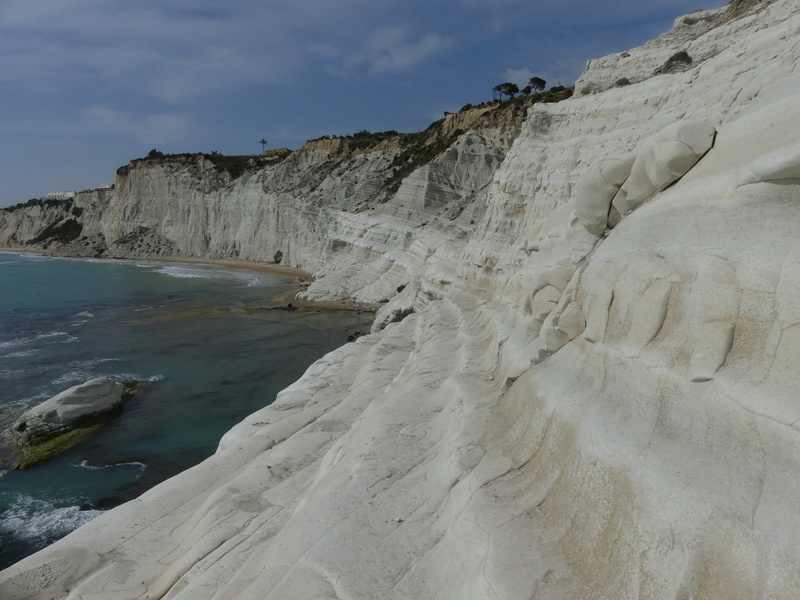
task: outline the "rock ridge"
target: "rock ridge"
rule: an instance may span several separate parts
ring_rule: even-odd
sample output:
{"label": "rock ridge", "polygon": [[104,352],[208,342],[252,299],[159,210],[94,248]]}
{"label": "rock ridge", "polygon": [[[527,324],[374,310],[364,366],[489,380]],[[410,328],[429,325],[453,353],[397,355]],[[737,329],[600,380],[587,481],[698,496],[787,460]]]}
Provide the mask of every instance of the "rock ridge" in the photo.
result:
{"label": "rock ridge", "polygon": [[[534,104],[512,140],[493,129],[467,131],[433,159],[406,176],[390,199],[372,204],[392,153],[360,151],[317,172],[336,144],[322,143],[225,187],[226,215],[205,210],[200,192],[178,187],[186,221],[219,241],[181,251],[236,250],[244,256],[272,256],[277,238],[252,244],[246,212],[270,231],[290,230],[297,243],[280,247],[289,262],[317,270],[308,298],[351,298],[379,305],[373,332],[323,357],[269,406],[248,417],[224,436],[215,455],[0,574],[0,596],[12,598],[162,598],[199,600],[293,598],[635,598],[644,599],[793,598],[800,587],[799,435],[800,277],[797,225],[800,221],[800,13],[797,0],[774,0],[728,20],[719,8],[628,54],[642,58],[634,72],[617,55],[591,61],[580,82],[597,82],[597,91],[554,104]],[[124,233],[172,210],[153,196],[132,197]],[[181,178],[141,172],[135,190],[165,189]],[[652,71],[682,49],[693,58],[685,70],[652,76]],[[281,210],[286,181],[303,182],[291,216]],[[177,245],[184,243],[168,222],[147,225]],[[117,240],[111,221],[96,231]],[[263,213],[251,212],[256,197]],[[625,76],[632,85],[612,85]]]}

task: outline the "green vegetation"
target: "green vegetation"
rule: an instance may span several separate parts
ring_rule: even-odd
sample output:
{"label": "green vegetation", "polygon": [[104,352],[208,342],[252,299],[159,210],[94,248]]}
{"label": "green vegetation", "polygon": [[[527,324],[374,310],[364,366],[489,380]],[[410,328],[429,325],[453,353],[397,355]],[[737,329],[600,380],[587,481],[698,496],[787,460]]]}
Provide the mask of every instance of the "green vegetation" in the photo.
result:
{"label": "green vegetation", "polygon": [[[390,195],[396,192],[403,179],[444,152],[465,132],[460,128],[446,134],[445,119],[439,119],[423,131],[412,133],[399,133],[393,130],[373,133],[363,130],[353,135],[325,136],[316,139],[341,139],[346,141],[350,149],[367,149],[373,147],[386,140],[395,139],[402,149],[389,166],[390,175],[384,182],[378,194]],[[489,107],[488,113],[510,110],[516,114],[527,109],[532,104],[558,102],[571,97],[574,91],[573,87],[555,86],[546,92],[542,91],[501,100],[497,99],[476,105],[466,103],[459,112]],[[537,87],[544,88],[545,82],[538,78],[531,78]],[[505,88],[508,92],[514,88]]]}
{"label": "green vegetation", "polygon": [[[365,129],[352,134],[324,135],[308,141],[337,140],[342,142],[341,151],[367,151],[387,142],[399,144],[402,150],[394,159],[390,166],[391,174],[381,188],[380,193],[392,193],[397,190],[402,179],[449,148],[464,132],[459,130],[445,134],[444,118],[431,124],[426,130],[414,133],[400,133],[395,130],[372,132]],[[256,171],[269,164],[274,164],[286,158],[291,152],[271,154],[250,156],[226,156],[214,151],[210,154],[198,153],[165,154],[153,148],[145,158],[132,160],[130,166],[119,167],[118,176],[126,176],[130,167],[138,163],[193,162],[203,158],[212,163],[217,171],[226,173],[234,180],[248,172]],[[459,113],[482,108],[517,111],[526,109],[532,104],[558,102],[573,96],[574,88],[557,85],[544,92],[545,80],[533,76],[522,91],[515,83],[507,82],[493,87],[495,99],[475,105],[468,103],[461,107]],[[333,165],[337,162],[333,158],[321,166]],[[261,139],[262,151],[267,139]]]}
{"label": "green vegetation", "polygon": [[671,56],[657,71],[663,73],[669,73],[685,67],[692,63],[692,59],[686,51],[679,51]]}
{"label": "green vegetation", "polygon": [[373,148],[382,142],[405,135],[399,133],[395,130],[391,130],[376,132],[371,132],[365,129],[353,134],[331,135],[325,135],[308,141],[333,140],[341,140],[345,141],[351,150],[365,150]]}
{"label": "green vegetation", "polygon": [[12,467],[13,470],[23,470],[33,467],[49,460],[65,452],[87,437],[97,429],[99,425],[91,426],[72,430],[62,435],[33,446],[24,450],[24,454]]}
{"label": "green vegetation", "polygon": [[33,239],[29,244],[38,244],[44,242],[56,242],[64,244],[71,242],[80,237],[82,231],[83,225],[73,218],[69,219],[55,221],[48,226]]}
{"label": "green vegetation", "polygon": [[[534,86],[527,86],[521,90],[519,96],[511,96],[503,101],[496,97],[492,100],[477,104],[465,104],[458,112],[462,112],[476,108],[481,108],[492,105],[496,105],[500,108],[505,108],[511,105],[518,104],[522,104],[553,103],[562,101],[570,97],[574,94],[574,87],[567,87],[560,85],[551,87],[548,91],[534,91]],[[500,84],[500,86],[494,86],[493,90],[507,84]],[[544,87],[544,80],[539,79],[543,87]],[[494,96],[498,96],[495,90]],[[503,88],[507,90],[512,88]]]}
{"label": "green vegetation", "polygon": [[0,211],[13,212],[19,209],[30,208],[38,206],[43,208],[46,207],[50,208],[60,206],[64,206],[66,211],[72,206],[73,200],[69,199],[64,200],[48,199],[42,199],[34,198],[25,202],[4,208],[0,208]]}
{"label": "green vegetation", "polygon": [[520,92],[519,88],[516,84],[509,82],[498,84],[492,88],[493,94],[493,99],[499,99],[501,100],[504,95],[511,97],[513,97]]}
{"label": "green vegetation", "polygon": [[574,87],[554,86],[547,91],[531,95],[534,104],[539,102],[550,103],[560,102],[561,101],[570,98],[574,93]]}
{"label": "green vegetation", "polygon": [[123,384],[123,392],[122,397],[123,403],[128,401],[146,389],[152,386],[152,382],[147,380],[126,380],[122,382]]}
{"label": "green vegetation", "polygon": [[731,0],[727,4],[728,8],[722,20],[723,23],[740,17],[746,14],[755,7],[762,4],[769,4],[775,0]]}
{"label": "green vegetation", "polygon": [[[10,467],[14,470],[22,470],[34,467],[55,457],[65,452],[84,440],[103,426],[109,421],[120,414],[121,407],[110,412],[94,418],[85,423],[80,427],[73,429],[55,437],[27,447],[14,446],[11,450],[14,455],[20,456]],[[126,402],[152,385],[150,381],[136,380],[128,380],[123,382],[123,390],[122,401]]]}
{"label": "green vegetation", "polygon": [[542,92],[546,86],[546,82],[544,79],[537,77],[531,77],[527,85],[521,90],[519,88],[515,83],[508,82],[496,85],[492,88],[493,94],[493,99],[497,99],[502,100],[502,96],[509,96],[509,98],[513,98],[516,94],[521,93],[524,95],[528,95],[534,92]]}
{"label": "green vegetation", "polygon": [[216,169],[221,172],[226,172],[230,175],[231,179],[237,179],[249,170],[255,171],[259,167],[264,165],[259,163],[259,157],[246,156],[228,156],[217,153],[203,156],[213,163]]}
{"label": "green vegetation", "polygon": [[170,312],[160,314],[153,318],[153,322],[162,322],[186,319],[190,319],[221,314],[231,314],[235,312],[235,309],[229,306],[218,306],[199,309],[193,309]]}
{"label": "green vegetation", "polygon": [[538,77],[532,77],[529,81],[529,87],[534,91],[539,92],[543,91],[546,85],[546,81]]}
{"label": "green vegetation", "polygon": [[441,119],[433,123],[424,131],[410,134],[404,134],[399,138],[404,150],[395,157],[389,168],[393,172],[382,188],[390,193],[396,192],[404,178],[423,165],[429,162],[449,148],[465,131],[458,129],[446,136],[442,135],[443,126],[445,119]]}
{"label": "green vegetation", "polygon": [[366,149],[371,148],[388,139],[397,137],[399,135],[397,131],[393,130],[372,133],[366,130],[361,130],[349,138],[349,144],[352,149]]}
{"label": "green vegetation", "polygon": [[132,160],[129,166],[122,166],[117,171],[118,176],[127,176],[129,167],[140,163],[149,164],[155,163],[164,164],[171,162],[181,162],[188,163],[196,161],[202,158],[212,163],[217,171],[227,173],[231,179],[236,179],[248,172],[256,171],[268,164],[275,164],[286,158],[291,152],[282,153],[276,151],[274,155],[237,155],[227,156],[213,150],[210,154],[202,153],[187,153],[165,154],[153,148],[146,157]]}

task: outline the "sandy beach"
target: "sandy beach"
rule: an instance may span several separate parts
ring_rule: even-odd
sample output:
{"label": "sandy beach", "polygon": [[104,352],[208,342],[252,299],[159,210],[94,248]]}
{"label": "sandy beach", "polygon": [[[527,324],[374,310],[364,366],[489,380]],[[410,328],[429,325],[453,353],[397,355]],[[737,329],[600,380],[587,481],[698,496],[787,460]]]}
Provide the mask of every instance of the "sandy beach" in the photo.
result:
{"label": "sandy beach", "polygon": [[167,262],[197,264],[207,264],[257,272],[279,275],[295,279],[299,282],[309,282],[313,281],[313,277],[311,273],[303,270],[289,267],[275,263],[230,259],[189,258],[185,257],[140,257],[141,260],[156,262]]}
{"label": "sandy beach", "polygon": [[[131,257],[118,260],[141,260],[151,262],[161,262],[214,265],[233,269],[278,275],[294,279],[301,284],[307,284],[313,281],[312,273],[303,270],[273,263],[232,259],[218,259],[187,257]],[[280,307],[290,307],[302,310],[313,310],[363,312],[374,312],[374,308],[348,301],[332,301],[328,302],[303,300],[295,297],[307,286],[289,292],[281,297]],[[44,251],[34,249],[1,247],[0,252],[21,252],[45,255]],[[105,260],[117,260],[112,257]]]}
{"label": "sandy beach", "polygon": [[[306,284],[314,281],[311,273],[303,270],[273,263],[232,259],[217,259],[174,257],[143,258],[147,261],[198,264],[208,264],[230,268],[284,276],[295,279],[300,283]],[[327,302],[303,300],[295,297],[308,286],[304,286],[299,289],[290,291],[281,298],[280,307],[287,307],[291,304],[292,308],[303,310],[347,311],[362,312],[375,312],[372,308],[354,302],[344,301],[333,301]]]}
{"label": "sandy beach", "polygon": [[11,252],[20,253],[18,252],[37,254],[44,254],[44,251],[35,249],[22,248],[4,247],[0,247],[0,252]]}

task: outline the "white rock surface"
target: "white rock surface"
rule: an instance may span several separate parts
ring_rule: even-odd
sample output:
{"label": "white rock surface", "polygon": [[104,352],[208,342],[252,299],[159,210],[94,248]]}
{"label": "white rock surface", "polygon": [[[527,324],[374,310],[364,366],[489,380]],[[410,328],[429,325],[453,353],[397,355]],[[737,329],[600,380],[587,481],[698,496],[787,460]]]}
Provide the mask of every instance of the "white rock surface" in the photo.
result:
{"label": "white rock surface", "polygon": [[[686,72],[643,78],[637,83],[534,108],[492,179],[472,228],[467,221],[412,216],[393,200],[375,211],[337,213],[314,292],[386,301],[374,333],[327,355],[269,405],[227,433],[214,456],[0,574],[0,598],[207,599],[368,598],[509,599],[638,598],[643,599],[796,598],[800,589],[800,478],[800,379],[796,367],[800,353],[799,186],[794,165],[800,128],[800,12],[797,0],[777,0],[740,19],[682,31],[678,46],[697,58]],[[626,176],[608,163],[637,155],[664,130],[701,121],[716,130],[714,145],[685,175],[639,204],[608,232],[601,217]],[[656,67],[676,51],[676,37],[667,36],[645,46]],[[617,59],[592,61],[584,81],[603,66],[608,82],[630,73],[614,70]],[[644,174],[672,172],[666,155],[656,152]],[[420,196],[402,196],[424,207],[430,184]]]}
{"label": "white rock surface", "polygon": [[35,406],[18,417],[8,430],[7,434],[13,443],[24,446],[33,445],[67,432],[85,423],[92,421],[117,409],[122,406],[124,385],[109,378],[94,378],[84,383],[72,387]]}
{"label": "white rock surface", "polygon": [[575,199],[575,209],[578,220],[592,233],[596,235],[602,235],[608,225],[608,219],[612,202],[630,176],[636,157],[632,155],[628,156],[601,159],[594,164],[579,182]]}
{"label": "white rock surface", "polygon": [[[712,146],[716,131],[713,126],[705,122],[682,121],[667,127],[643,144],[632,165],[629,175],[613,198],[611,203],[618,216],[613,220],[618,222],[619,217],[624,217],[683,176]],[[620,178],[625,169],[621,164],[617,169]]]}

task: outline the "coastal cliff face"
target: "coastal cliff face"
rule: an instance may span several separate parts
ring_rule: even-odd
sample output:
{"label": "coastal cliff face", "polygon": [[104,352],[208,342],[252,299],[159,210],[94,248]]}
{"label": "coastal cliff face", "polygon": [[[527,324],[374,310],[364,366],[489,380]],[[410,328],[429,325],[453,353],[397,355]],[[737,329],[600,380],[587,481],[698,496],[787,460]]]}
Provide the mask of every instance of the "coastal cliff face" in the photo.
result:
{"label": "coastal cliff face", "polygon": [[[529,101],[502,106],[488,105],[448,116],[418,134],[312,140],[297,152],[273,151],[264,157],[241,157],[234,170],[218,155],[167,155],[135,160],[118,170],[114,191],[96,190],[79,193],[74,201],[31,204],[0,212],[0,246],[41,249],[56,255],[122,258],[155,256],[196,257],[272,261],[278,252],[283,264],[313,271],[335,263],[345,249],[367,250],[376,256],[399,246],[406,249],[416,237],[415,230],[432,218],[454,225],[482,214],[486,188],[520,128]],[[376,245],[382,239],[385,249],[360,241],[364,231],[371,231]],[[67,219],[74,223],[67,235],[60,235]]]}
{"label": "coastal cliff face", "polygon": [[[317,271],[309,298],[347,297],[379,305],[373,333],[326,356],[268,406],[227,433],[214,456],[0,574],[0,596],[11,598],[521,598],[796,598],[800,593],[800,479],[800,379],[795,368],[800,354],[800,236],[800,12],[797,0],[775,0],[726,16],[723,8],[678,19],[674,30],[640,49],[590,62],[569,101],[532,106],[518,133],[511,124],[466,132],[435,159],[408,174],[394,190],[377,173],[403,151],[396,145],[329,163],[342,142],[317,142],[276,164],[205,193],[161,167],[136,165],[118,179],[115,200],[145,189],[179,189],[157,211],[145,197],[101,214],[97,234],[116,241],[140,225],[155,231],[148,251],[268,259],[280,248],[288,263]],[[223,193],[228,217],[212,218],[202,202]],[[681,50],[692,58],[677,69],[662,69]],[[184,236],[179,217],[199,225]]]}

